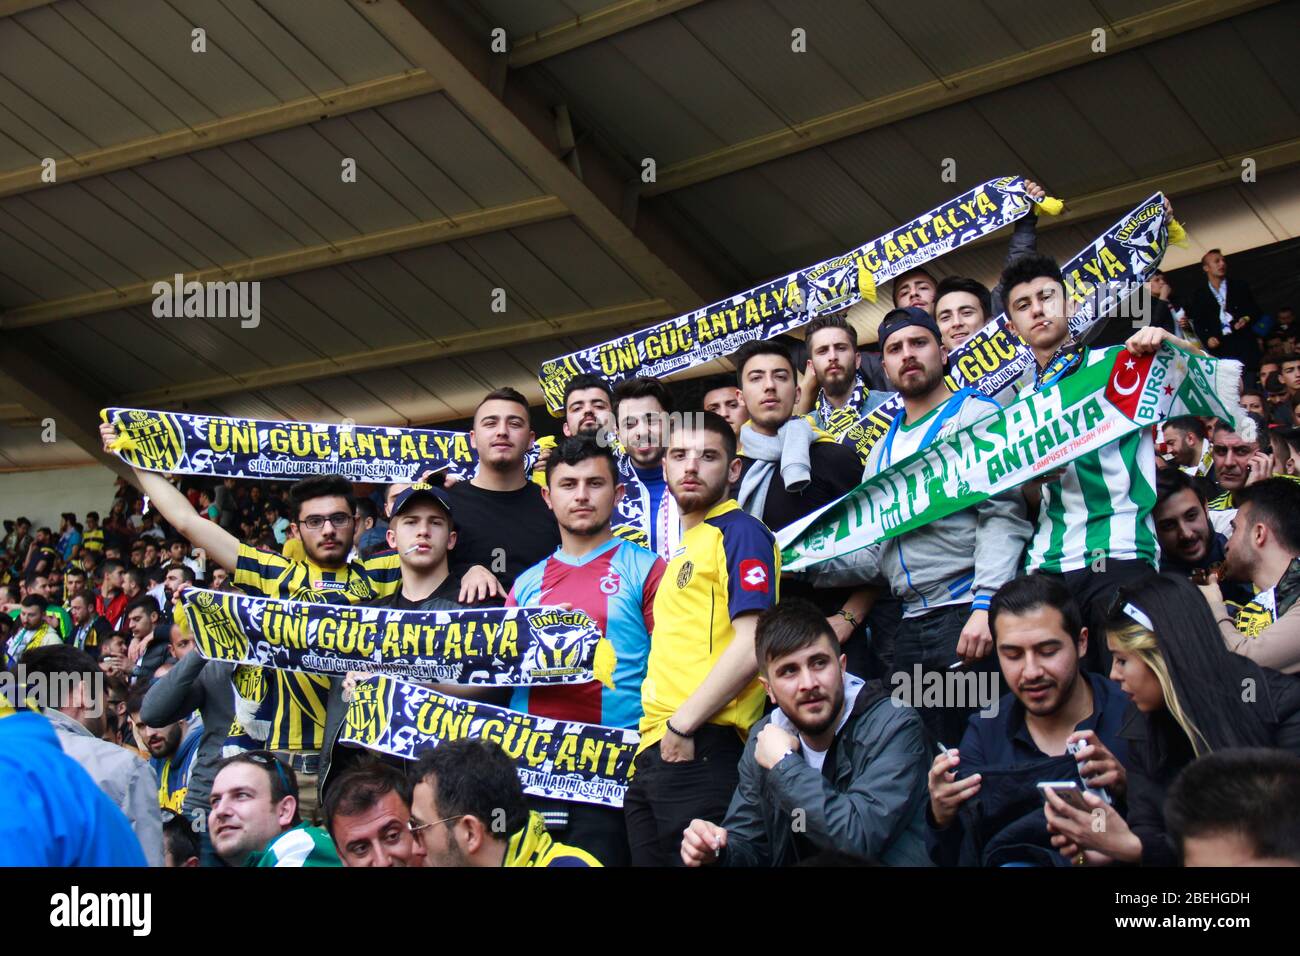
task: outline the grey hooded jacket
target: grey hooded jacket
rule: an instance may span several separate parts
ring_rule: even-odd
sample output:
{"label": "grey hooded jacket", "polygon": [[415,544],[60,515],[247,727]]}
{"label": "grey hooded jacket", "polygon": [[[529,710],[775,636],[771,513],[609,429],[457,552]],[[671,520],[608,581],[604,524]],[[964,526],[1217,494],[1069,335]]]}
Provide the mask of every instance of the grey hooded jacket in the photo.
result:
{"label": "grey hooded jacket", "polygon": [[724,821],[728,841],[719,861],[726,866],[787,866],[799,862],[800,848],[793,821],[800,810],[806,849],[840,851],[890,866],[930,866],[926,845],[927,772],[930,766],[921,719],[912,707],[901,707],[881,690],[869,691],[861,679],[845,674],[845,704],[849,716],[837,732],[820,771],[812,767],[800,753],[790,754],[768,771],[759,766],[754,754],[759,733],[772,720],[793,734],[794,729],[782,711],[775,710],[752,727],[739,767],[739,783]]}
{"label": "grey hooded jacket", "polygon": [[150,866],[161,867],[164,863],[158,776],[143,758],[121,746],[98,738],[79,722],[57,710],[48,709],[43,712],[52,725],[64,751],[81,765],[100,788],[127,817]]}
{"label": "grey hooded jacket", "polygon": [[[1028,520],[1021,490],[1013,489],[902,535],[817,565],[814,581],[829,587],[860,585],[882,576],[903,606],[904,617],[916,617],[938,606],[974,601],[976,607],[985,606],[995,590],[1018,574],[1023,550],[1032,536],[1033,527]],[[935,442],[989,415],[995,408],[990,399],[967,395],[961,407],[936,434]],[[882,466],[883,439],[871,449],[863,478],[874,476]]]}

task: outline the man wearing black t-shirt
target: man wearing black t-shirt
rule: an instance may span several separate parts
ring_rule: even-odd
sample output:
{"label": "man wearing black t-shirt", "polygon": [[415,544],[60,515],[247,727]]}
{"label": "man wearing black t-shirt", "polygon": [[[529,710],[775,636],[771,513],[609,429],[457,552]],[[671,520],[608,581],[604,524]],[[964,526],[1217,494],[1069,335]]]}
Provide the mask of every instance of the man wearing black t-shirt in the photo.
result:
{"label": "man wearing black t-shirt", "polygon": [[493,603],[503,603],[518,574],[558,549],[561,537],[553,513],[547,508],[538,485],[526,479],[525,458],[534,440],[526,398],[508,386],[489,393],[476,408],[470,442],[480,459],[477,473],[471,480],[458,482],[446,491],[447,500],[456,514],[457,542],[450,558],[450,574],[461,582],[457,599],[463,604],[477,604],[493,598]]}
{"label": "man wearing black t-shirt", "polygon": [[[793,416],[799,388],[794,363],[789,350],[779,342],[766,340],[747,343],[732,359],[750,419],[741,429],[739,456],[743,466],[740,480],[732,489],[743,511],[761,519],[774,533],[849,492],[861,482],[862,467],[855,452],[826,435],[820,438],[806,418]],[[869,607],[871,594],[868,589],[814,587],[810,582],[782,580],[782,594],[808,599],[826,613],[842,645],[854,633]]]}

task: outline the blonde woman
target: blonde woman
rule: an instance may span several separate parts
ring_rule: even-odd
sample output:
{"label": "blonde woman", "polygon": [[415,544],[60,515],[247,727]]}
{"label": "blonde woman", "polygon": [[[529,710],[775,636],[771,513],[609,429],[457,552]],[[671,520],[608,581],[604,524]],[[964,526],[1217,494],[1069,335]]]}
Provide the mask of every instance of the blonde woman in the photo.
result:
{"label": "blonde woman", "polygon": [[1178,865],[1177,853],[1164,825],[1163,806],[1167,790],[1183,767],[1207,753],[1242,747],[1276,747],[1300,754],[1300,679],[1264,667],[1226,650],[1208,606],[1190,582],[1176,575],[1153,575],[1139,587],[1120,589],[1107,615],[1106,636],[1113,659],[1111,675],[1134,705],[1121,735],[1129,741],[1128,804],[1125,817],[1090,794],[1083,795],[1089,811],[1078,810],[1050,791],[1045,812],[1054,845],[1077,865],[1100,865],[1114,862],[1148,865]]}

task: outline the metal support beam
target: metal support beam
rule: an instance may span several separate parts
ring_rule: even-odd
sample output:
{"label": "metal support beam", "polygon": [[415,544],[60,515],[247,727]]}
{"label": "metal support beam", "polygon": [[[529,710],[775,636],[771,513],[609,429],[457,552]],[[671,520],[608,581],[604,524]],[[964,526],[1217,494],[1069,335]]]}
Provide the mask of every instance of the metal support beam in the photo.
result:
{"label": "metal support beam", "polygon": [[[384,230],[330,243],[254,258],[185,274],[185,281],[218,282],[262,280],[483,234],[561,218],[568,212],[555,196],[544,196],[457,216]],[[0,329],[6,330],[29,327],[150,302],[155,298],[154,286],[159,282],[171,284],[174,276],[167,275],[118,289],[109,289],[19,307],[0,314]]]}
{"label": "metal support beam", "polygon": [[12,16],[28,10],[50,5],[58,0],[0,0],[0,18]]}
{"label": "metal support beam", "polygon": [[342,375],[379,370],[524,344],[580,333],[611,329],[626,330],[672,314],[672,307],[660,298],[436,338],[402,345],[360,352],[329,359],[280,365],[243,374],[183,383],[124,395],[120,403],[127,406],[152,407],[179,401],[195,401],[282,385],[297,384]]}
{"label": "metal support beam", "polygon": [[56,182],[42,182],[43,167],[39,164],[0,174],[0,198],[98,175],[286,129],[435,92],[440,88],[438,84],[425,70],[415,69],[314,95],[130,142],[114,145],[67,157],[55,157]]}
{"label": "metal support beam", "polygon": [[0,367],[0,397],[15,401],[28,410],[38,419],[54,418],[56,441],[71,441],[94,458],[134,484],[131,468],[118,458],[103,451],[98,432],[100,408],[107,404],[85,390],[82,383],[69,379],[54,367],[43,364],[40,356],[48,352],[27,333],[10,333],[5,335],[6,360]]}
{"label": "metal support beam", "polygon": [[585,14],[577,15],[574,19],[513,40],[509,56],[510,68],[523,67],[577,48],[695,5],[701,0],[623,0]]}
{"label": "metal support beam", "polygon": [[642,215],[635,233],[621,219],[627,175],[613,170],[607,160],[584,142],[577,147],[584,179],[579,180],[561,159],[552,107],[525,85],[513,80],[506,88],[504,101],[491,93],[489,82],[493,57],[488,36],[473,36],[444,4],[432,0],[351,0],[354,6],[409,60],[438,78],[446,94],[542,188],[559,198],[586,230],[604,248],[654,297],[665,299],[679,312],[725,295],[725,287],[709,274],[693,253],[673,237],[670,230]]}
{"label": "metal support beam", "polygon": [[[1257,176],[1261,178],[1266,174],[1300,164],[1300,138],[1290,140],[1205,163],[1165,172],[1130,183],[1067,199],[1064,211],[1056,216],[1041,215],[1036,226],[1040,232],[1123,212],[1157,191],[1162,191],[1174,202],[1176,218],[1178,197],[1241,181],[1242,161],[1248,158],[1255,160]],[[978,239],[963,247],[963,251],[994,243],[1006,243],[1005,233],[997,233]]]}
{"label": "metal support beam", "polygon": [[1114,22],[1114,33],[1107,33],[1105,53],[1093,52],[1093,34],[1079,34],[871,100],[660,168],[656,183],[647,184],[641,195],[653,196],[676,190],[912,117],[1150,43],[1268,5],[1277,0],[1179,0],[1175,3]]}

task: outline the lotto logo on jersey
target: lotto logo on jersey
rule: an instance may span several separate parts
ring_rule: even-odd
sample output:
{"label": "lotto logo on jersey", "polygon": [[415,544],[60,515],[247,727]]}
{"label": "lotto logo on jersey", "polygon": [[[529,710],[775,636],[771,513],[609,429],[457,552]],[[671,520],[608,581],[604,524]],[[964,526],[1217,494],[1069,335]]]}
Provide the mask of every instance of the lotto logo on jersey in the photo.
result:
{"label": "lotto logo on jersey", "polygon": [[766,565],[758,559],[749,559],[741,562],[740,569],[741,586],[743,590],[767,593],[769,588],[768,583],[769,574]]}

